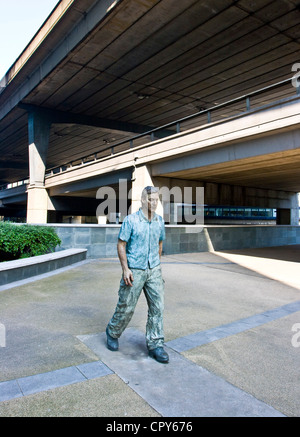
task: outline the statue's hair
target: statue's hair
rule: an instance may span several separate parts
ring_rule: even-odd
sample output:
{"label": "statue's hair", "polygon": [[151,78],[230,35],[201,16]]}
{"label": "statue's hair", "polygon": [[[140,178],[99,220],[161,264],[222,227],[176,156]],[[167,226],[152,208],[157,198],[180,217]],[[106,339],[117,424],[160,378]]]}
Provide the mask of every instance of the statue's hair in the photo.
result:
{"label": "statue's hair", "polygon": [[158,188],[157,188],[153,186],[146,186],[143,190],[141,196],[142,199],[149,195],[153,193],[158,193]]}

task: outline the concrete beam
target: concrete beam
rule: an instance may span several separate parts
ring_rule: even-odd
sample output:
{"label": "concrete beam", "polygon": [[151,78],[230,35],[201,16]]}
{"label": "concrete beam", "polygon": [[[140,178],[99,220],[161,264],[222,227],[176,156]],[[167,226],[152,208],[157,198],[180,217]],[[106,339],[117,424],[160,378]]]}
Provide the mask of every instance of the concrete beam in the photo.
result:
{"label": "concrete beam", "polygon": [[[57,65],[65,59],[68,55],[84,38],[105,16],[112,12],[113,8],[120,2],[116,0],[95,1],[93,5],[89,5],[89,9],[85,12],[77,11],[77,16],[81,17],[74,24],[74,18],[68,19],[67,13],[71,12],[76,9],[76,2],[65,0],[65,6],[58,9],[56,20],[57,22],[64,18],[66,19],[64,26],[60,31],[62,33],[54,50],[50,52],[48,50],[44,58],[38,64],[32,73],[26,76],[23,81],[15,86],[15,81],[10,82],[1,94],[3,97],[9,90],[10,94],[10,98],[6,100],[4,104],[0,106],[0,120],[3,118],[45,78]],[[56,39],[56,35],[49,32],[49,25],[47,21],[42,29],[40,29],[41,37],[34,47],[31,47],[31,51],[24,56],[27,63],[31,61],[31,55],[36,52],[40,44],[47,38],[47,43],[52,38]],[[19,76],[22,72],[23,64],[19,73]],[[48,21],[53,19],[52,15]]]}
{"label": "concrete beam", "polygon": [[24,184],[22,185],[8,189],[2,190],[0,192],[0,200],[6,201],[6,199],[13,198],[21,196],[26,195],[27,185]]}
{"label": "concrete beam", "polygon": [[194,153],[184,156],[177,157],[158,163],[152,164],[152,172],[153,176],[157,176],[200,168],[223,163],[230,163],[234,161],[243,160],[250,158],[260,157],[280,152],[284,153],[290,150],[299,149],[300,141],[300,130],[294,130],[292,131],[286,131],[281,133],[277,132],[273,135],[256,138],[252,138],[247,140],[225,144],[221,147],[202,149]]}
{"label": "concrete beam", "polygon": [[[300,153],[300,134],[299,130],[300,120],[300,102],[285,104],[259,112],[255,112],[234,117],[228,121],[219,123],[213,123],[146,144],[85,165],[76,167],[60,174],[48,176],[46,182],[47,187],[64,184],[110,172],[127,168],[134,165],[152,165],[152,177],[161,176],[179,177],[175,175],[171,175],[167,172],[186,171],[190,168],[222,162],[230,164],[238,159],[243,160],[252,156],[257,157],[257,161],[261,163],[261,157],[265,155],[265,161],[268,162],[268,156],[273,153],[281,154],[283,162],[287,153],[294,150]],[[252,169],[256,165],[252,163]]]}
{"label": "concrete beam", "polygon": [[55,196],[64,195],[78,192],[86,190],[96,190],[101,187],[113,185],[118,184],[120,179],[125,179],[130,182],[132,175],[132,167],[129,168],[122,170],[124,171],[113,172],[106,174],[99,175],[96,177],[78,180],[71,183],[60,185],[52,186],[49,190],[50,197]]}
{"label": "concrete beam", "polygon": [[20,194],[2,199],[0,199],[0,202],[1,206],[5,207],[7,206],[9,207],[18,204],[23,204],[25,205],[27,201],[27,193],[22,193],[24,194]]}
{"label": "concrete beam", "polygon": [[72,196],[66,197],[68,196],[58,196],[49,198],[48,203],[48,211],[62,211],[66,212],[69,211],[72,213],[73,211],[80,212],[84,215],[85,211],[93,211],[96,215],[96,211],[99,201],[95,198],[88,198],[77,196],[79,197]]}
{"label": "concrete beam", "polygon": [[[51,121],[51,124],[69,124],[67,123],[90,126],[130,133],[143,134],[153,129],[151,126],[143,125],[115,120],[106,119],[78,114],[64,112],[22,103],[17,106],[31,113],[37,113],[42,115]],[[164,137],[173,134],[175,132],[167,129],[156,132],[159,137]]]}

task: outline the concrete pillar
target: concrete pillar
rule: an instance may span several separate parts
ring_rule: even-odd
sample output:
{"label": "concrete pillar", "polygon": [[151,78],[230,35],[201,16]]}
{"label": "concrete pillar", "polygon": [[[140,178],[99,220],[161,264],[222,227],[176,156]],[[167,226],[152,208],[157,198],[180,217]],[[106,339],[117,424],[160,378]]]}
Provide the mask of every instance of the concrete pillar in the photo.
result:
{"label": "concrete pillar", "polygon": [[[136,167],[133,173],[132,179],[131,202],[131,213],[138,211],[141,206],[141,194],[143,189],[147,186],[155,186],[154,182],[151,175],[151,168],[146,165]],[[159,202],[156,213],[163,216],[163,208],[161,202]]]}
{"label": "concrete pillar", "polygon": [[29,186],[27,193],[27,223],[36,224],[43,224],[47,223],[47,215],[48,195],[47,191],[44,187],[34,186]]}
{"label": "concrete pillar", "polygon": [[44,184],[47,154],[48,148],[51,122],[44,116],[38,114],[38,112],[33,112],[28,114],[28,127],[29,149],[29,181],[27,207],[27,223],[47,223],[47,214],[48,194]]}
{"label": "concrete pillar", "polygon": [[298,226],[299,224],[299,199],[298,194],[290,194],[287,204],[287,207],[283,207],[277,208],[277,224],[280,225],[289,225]]}

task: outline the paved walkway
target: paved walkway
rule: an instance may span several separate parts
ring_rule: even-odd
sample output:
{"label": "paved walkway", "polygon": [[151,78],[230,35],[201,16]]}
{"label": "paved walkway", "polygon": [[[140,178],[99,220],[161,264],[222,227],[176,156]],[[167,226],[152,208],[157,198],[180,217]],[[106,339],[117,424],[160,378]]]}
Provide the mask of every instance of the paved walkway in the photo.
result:
{"label": "paved walkway", "polygon": [[120,276],[119,260],[112,259],[92,260],[55,273],[0,289],[0,346],[0,383],[0,416],[33,416],[174,417],[231,416],[253,417],[300,416],[300,361],[300,282],[299,278],[300,246],[282,247],[239,251],[172,255],[163,257],[163,272],[166,284],[165,315],[166,347],[170,355],[170,363],[166,365],[159,364],[147,356],[144,337],[147,308],[145,298],[141,297],[132,321],[120,340],[120,351],[112,353],[105,346],[105,327],[115,307]]}

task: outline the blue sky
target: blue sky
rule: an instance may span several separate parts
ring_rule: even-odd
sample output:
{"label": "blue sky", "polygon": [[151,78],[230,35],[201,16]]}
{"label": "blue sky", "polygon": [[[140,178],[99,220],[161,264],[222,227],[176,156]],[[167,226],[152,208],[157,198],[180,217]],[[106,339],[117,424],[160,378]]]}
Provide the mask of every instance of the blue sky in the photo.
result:
{"label": "blue sky", "polygon": [[4,76],[7,71],[14,62],[37,31],[41,26],[52,10],[58,2],[58,0],[0,0],[0,79]]}

